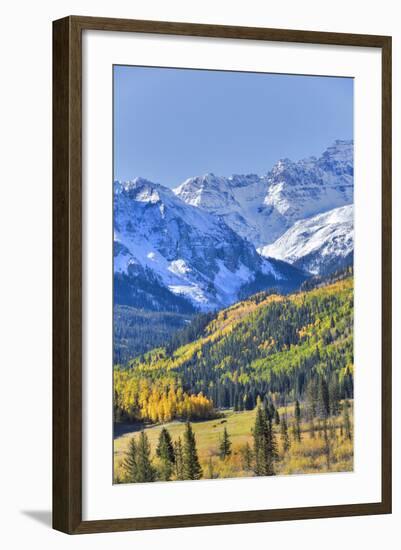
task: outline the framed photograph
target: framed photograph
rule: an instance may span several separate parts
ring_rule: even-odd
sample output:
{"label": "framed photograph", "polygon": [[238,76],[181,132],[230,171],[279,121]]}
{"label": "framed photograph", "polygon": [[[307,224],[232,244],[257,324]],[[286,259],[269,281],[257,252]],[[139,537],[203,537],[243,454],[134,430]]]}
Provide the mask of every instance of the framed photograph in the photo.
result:
{"label": "framed photograph", "polygon": [[70,16],[54,22],[53,63],[53,254],[54,342],[53,393],[53,528],[70,534],[391,513],[391,37]]}

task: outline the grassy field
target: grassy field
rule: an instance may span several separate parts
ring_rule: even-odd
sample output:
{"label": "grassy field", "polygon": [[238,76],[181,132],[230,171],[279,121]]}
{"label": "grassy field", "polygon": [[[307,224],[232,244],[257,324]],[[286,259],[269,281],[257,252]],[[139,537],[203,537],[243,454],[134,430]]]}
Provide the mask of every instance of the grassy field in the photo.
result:
{"label": "grassy field", "polygon": [[[254,425],[256,410],[237,412],[230,410],[224,412],[224,417],[213,420],[191,423],[195,435],[198,453],[204,478],[248,477],[253,475],[252,469],[247,468],[244,458],[244,446],[248,443],[252,449],[253,444],[252,429]],[[330,419],[326,439],[321,425],[320,431],[318,421],[314,421],[315,428],[312,432],[310,424],[305,422],[301,423],[302,437],[300,443],[293,438],[291,428],[293,407],[287,407],[290,440],[291,444],[289,451],[285,453],[282,444],[279,426],[274,426],[280,459],[276,462],[276,473],[280,475],[313,473],[333,471],[353,471],[353,442],[345,436],[341,416]],[[124,472],[122,465],[130,438],[138,436],[138,425],[135,430],[116,437],[114,441],[114,459],[115,475],[124,481]],[[154,455],[161,428],[166,427],[174,441],[183,436],[185,423],[175,421],[166,424],[152,426],[145,429],[151,446],[152,457]],[[226,427],[232,443],[232,455],[224,460],[219,459],[218,451],[224,427]],[[280,414],[284,413],[284,409],[279,409]]]}

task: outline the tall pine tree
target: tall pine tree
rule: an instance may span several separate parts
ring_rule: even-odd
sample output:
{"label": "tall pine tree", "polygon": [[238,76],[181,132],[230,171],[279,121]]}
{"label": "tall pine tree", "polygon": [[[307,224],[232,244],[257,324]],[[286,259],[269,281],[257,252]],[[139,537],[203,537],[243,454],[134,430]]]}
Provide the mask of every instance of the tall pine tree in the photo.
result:
{"label": "tall pine tree", "polygon": [[132,437],[129,442],[128,450],[125,458],[123,462],[123,467],[125,471],[126,477],[127,482],[131,482],[132,483],[137,481],[137,447],[136,442],[134,437]]}
{"label": "tall pine tree", "polygon": [[158,445],[156,449],[156,454],[158,457],[171,463],[175,463],[175,457],[173,445],[172,440],[170,434],[167,429],[163,427],[161,431],[159,436]]}
{"label": "tall pine tree", "polygon": [[347,400],[345,400],[343,406],[343,419],[345,434],[346,438],[352,440],[351,425],[349,413],[349,405]]}
{"label": "tall pine tree", "polygon": [[307,419],[311,420],[316,417],[317,412],[318,390],[318,385],[316,379],[316,375],[310,379],[307,385],[306,389],[306,393],[305,397],[306,405]]}
{"label": "tall pine tree", "polygon": [[330,380],[329,386],[328,391],[329,389],[329,395],[330,411],[331,415],[335,416],[339,414],[340,408],[340,389],[338,379],[336,374],[333,374]]}
{"label": "tall pine tree", "polygon": [[177,480],[183,480],[184,478],[184,461],[183,448],[181,438],[180,436],[177,441],[176,441],[174,445],[175,463],[175,473]]}
{"label": "tall pine tree", "polygon": [[265,475],[266,465],[265,455],[264,436],[266,432],[266,426],[267,420],[264,408],[260,404],[257,408],[255,422],[253,431],[254,445],[254,456],[255,458],[254,471],[257,476]]}
{"label": "tall pine tree", "polygon": [[257,476],[267,476],[275,474],[274,467],[274,462],[278,457],[277,448],[271,420],[268,416],[264,407],[258,405],[253,433],[254,443],[254,471]]}
{"label": "tall pine tree", "polygon": [[230,455],[231,455],[231,443],[229,435],[226,427],[225,426],[223,433],[223,437],[220,443],[219,451],[219,455],[222,460],[226,458]]}
{"label": "tall pine tree", "polygon": [[295,419],[294,436],[297,441],[300,442],[302,438],[301,431],[301,412],[300,405],[298,400],[296,400],[295,407],[295,413],[294,411]]}
{"label": "tall pine tree", "polygon": [[186,422],[186,428],[184,434],[183,457],[183,471],[184,479],[196,480],[202,478],[202,470],[199,461],[196,447],[196,443],[195,436],[192,429],[190,422]]}
{"label": "tall pine tree", "polygon": [[288,429],[286,416],[284,415],[281,420],[280,430],[281,434],[281,441],[284,453],[287,453],[290,448],[290,439],[288,433]]}
{"label": "tall pine tree", "polygon": [[144,431],[143,430],[140,434],[138,443],[133,437],[130,441],[127,454],[123,464],[128,481],[132,483],[137,482],[151,482],[156,480],[156,472],[151,462],[150,455],[150,447],[148,439]]}
{"label": "tall pine tree", "polygon": [[156,449],[156,454],[160,459],[161,462],[160,467],[160,476],[162,480],[167,481],[170,479],[173,472],[173,466],[175,462],[175,458],[174,449],[172,441],[170,434],[167,429],[163,427],[161,431],[159,436],[158,445]]}
{"label": "tall pine tree", "polygon": [[156,472],[151,462],[150,453],[151,451],[149,441],[146,434],[143,430],[140,434],[139,441],[137,445],[137,456],[136,460],[137,476],[136,482],[151,482],[155,481],[156,477]]}
{"label": "tall pine tree", "polygon": [[274,462],[278,461],[279,457],[277,446],[276,437],[274,432],[272,420],[268,420],[268,439],[269,443],[268,448],[270,458],[269,471],[269,475],[275,475],[274,466]]}

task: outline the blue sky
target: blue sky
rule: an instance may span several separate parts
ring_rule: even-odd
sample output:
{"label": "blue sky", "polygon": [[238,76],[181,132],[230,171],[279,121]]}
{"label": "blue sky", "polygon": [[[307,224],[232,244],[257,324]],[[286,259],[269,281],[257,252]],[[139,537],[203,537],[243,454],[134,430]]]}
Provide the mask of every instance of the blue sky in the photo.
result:
{"label": "blue sky", "polygon": [[339,78],[217,71],[116,66],[114,70],[114,179],[126,180],[141,176],[173,188],[189,177],[210,172],[220,175],[252,173],[265,174],[278,159],[287,157],[296,160],[312,155],[318,156],[336,139],[353,139],[353,79]]}

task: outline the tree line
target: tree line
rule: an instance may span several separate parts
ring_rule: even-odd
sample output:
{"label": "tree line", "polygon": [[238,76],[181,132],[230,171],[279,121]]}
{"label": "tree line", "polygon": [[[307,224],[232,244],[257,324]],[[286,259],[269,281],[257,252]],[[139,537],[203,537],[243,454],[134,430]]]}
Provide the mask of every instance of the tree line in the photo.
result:
{"label": "tree line", "polygon": [[198,394],[190,394],[184,391],[180,382],[172,377],[157,380],[152,383],[149,379],[134,377],[126,370],[114,370],[114,420],[119,421],[123,420],[134,421],[167,422],[173,419],[191,420],[213,418],[217,414],[212,401],[199,392]]}

